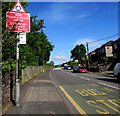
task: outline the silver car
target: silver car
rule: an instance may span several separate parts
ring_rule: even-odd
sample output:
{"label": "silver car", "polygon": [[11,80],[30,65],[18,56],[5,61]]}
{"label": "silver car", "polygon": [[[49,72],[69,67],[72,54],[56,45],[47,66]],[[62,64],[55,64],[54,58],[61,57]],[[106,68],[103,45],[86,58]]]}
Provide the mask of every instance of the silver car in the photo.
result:
{"label": "silver car", "polygon": [[116,76],[119,81],[120,79],[120,63],[117,63],[114,68],[113,72],[115,76]]}

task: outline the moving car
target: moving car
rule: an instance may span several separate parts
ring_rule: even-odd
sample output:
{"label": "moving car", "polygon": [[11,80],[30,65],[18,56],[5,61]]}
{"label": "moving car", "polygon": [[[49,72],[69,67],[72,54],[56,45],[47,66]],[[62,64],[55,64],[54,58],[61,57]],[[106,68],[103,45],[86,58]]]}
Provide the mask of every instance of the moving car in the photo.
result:
{"label": "moving car", "polygon": [[116,76],[119,81],[120,79],[120,63],[117,63],[114,68],[113,72],[115,76]]}
{"label": "moving car", "polygon": [[77,66],[79,67],[74,67],[73,70],[73,72],[88,72],[85,67],[83,67]]}

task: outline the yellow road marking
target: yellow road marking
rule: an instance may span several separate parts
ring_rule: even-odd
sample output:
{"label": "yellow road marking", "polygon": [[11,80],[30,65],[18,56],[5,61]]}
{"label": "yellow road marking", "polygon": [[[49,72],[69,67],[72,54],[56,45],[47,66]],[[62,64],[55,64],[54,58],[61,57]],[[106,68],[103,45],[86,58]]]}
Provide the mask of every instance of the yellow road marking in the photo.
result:
{"label": "yellow road marking", "polygon": [[63,90],[63,92],[73,105],[78,111],[81,115],[86,116],[88,116],[84,110],[83,112],[83,110],[73,99],[64,89],[62,86],[59,86],[61,90],[62,92]]}
{"label": "yellow road marking", "polygon": [[112,90],[107,88],[103,88],[102,90],[110,91],[114,91]]}

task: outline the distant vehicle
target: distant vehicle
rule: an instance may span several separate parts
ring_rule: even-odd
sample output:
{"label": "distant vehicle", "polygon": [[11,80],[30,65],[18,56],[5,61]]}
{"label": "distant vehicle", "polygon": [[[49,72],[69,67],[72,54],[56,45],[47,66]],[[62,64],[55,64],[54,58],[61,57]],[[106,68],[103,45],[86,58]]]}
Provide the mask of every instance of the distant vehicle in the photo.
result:
{"label": "distant vehicle", "polygon": [[64,65],[64,69],[71,70],[73,68],[69,65],[65,66]]}
{"label": "distant vehicle", "polygon": [[116,76],[119,81],[120,79],[120,63],[117,63],[114,68],[113,72],[115,76]]}
{"label": "distant vehicle", "polygon": [[71,70],[73,68],[71,66],[67,66],[66,69]]}
{"label": "distant vehicle", "polygon": [[79,72],[78,68],[79,69],[78,67],[74,67],[73,70],[73,72]]}
{"label": "distant vehicle", "polygon": [[86,68],[78,66],[79,67],[74,67],[73,70],[73,72],[88,72],[86,69]]}
{"label": "distant vehicle", "polygon": [[61,65],[54,65],[54,67],[61,67]]}

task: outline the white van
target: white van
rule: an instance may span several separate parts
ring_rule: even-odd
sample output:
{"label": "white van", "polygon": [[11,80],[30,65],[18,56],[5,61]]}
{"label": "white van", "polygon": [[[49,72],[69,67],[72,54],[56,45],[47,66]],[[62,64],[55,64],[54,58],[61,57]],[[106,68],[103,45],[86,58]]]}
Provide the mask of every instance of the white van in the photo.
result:
{"label": "white van", "polygon": [[114,74],[117,78],[118,79],[120,80],[120,63],[117,63],[114,68],[113,72]]}

